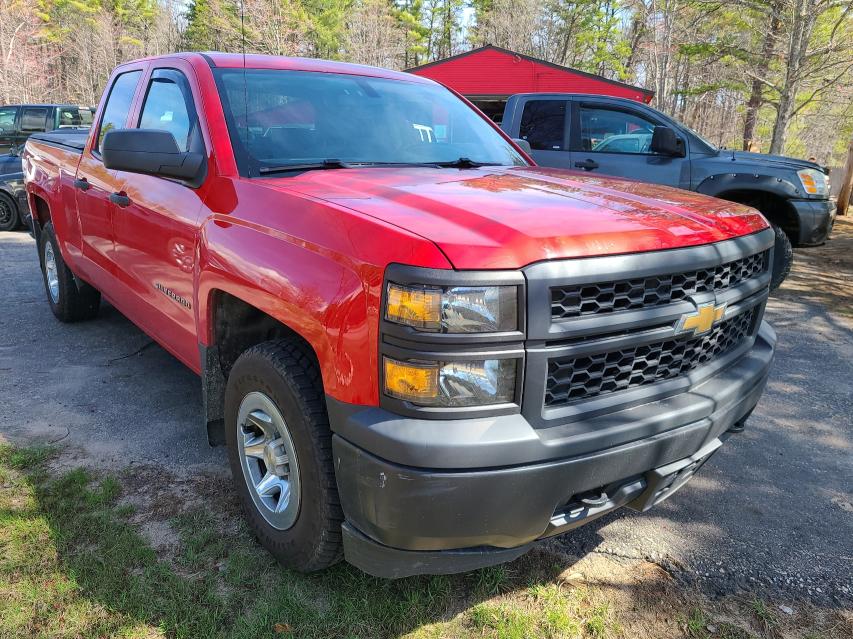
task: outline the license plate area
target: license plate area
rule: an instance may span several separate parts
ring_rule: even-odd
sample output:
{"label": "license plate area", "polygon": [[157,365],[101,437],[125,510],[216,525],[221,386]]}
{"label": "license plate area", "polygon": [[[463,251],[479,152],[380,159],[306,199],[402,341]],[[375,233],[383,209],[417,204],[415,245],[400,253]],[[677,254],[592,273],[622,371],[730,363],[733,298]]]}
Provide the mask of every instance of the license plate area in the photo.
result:
{"label": "license plate area", "polygon": [[723,443],[718,439],[714,440],[689,457],[654,469],[645,473],[646,488],[641,495],[627,505],[631,509],[644,512],[668,498],[688,482],[702,466]]}

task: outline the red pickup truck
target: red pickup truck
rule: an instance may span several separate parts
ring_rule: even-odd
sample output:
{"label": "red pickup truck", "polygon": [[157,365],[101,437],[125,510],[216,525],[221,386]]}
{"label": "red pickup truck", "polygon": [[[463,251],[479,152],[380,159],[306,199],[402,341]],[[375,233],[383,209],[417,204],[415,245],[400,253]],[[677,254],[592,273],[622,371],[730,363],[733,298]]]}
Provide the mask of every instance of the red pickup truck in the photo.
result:
{"label": "red pickup truck", "polygon": [[463,571],[516,558],[541,539],[563,533],[624,505],[642,511],[675,493],[732,433],[740,432],[763,391],[777,338],[763,319],[774,235],[762,215],[746,206],[669,188],[536,166],[523,150],[462,98],[434,82],[404,73],[319,60],[190,53],[134,61],[114,70],[90,133],[34,134],[24,152],[26,185],[48,302],[62,322],[93,318],[102,296],[201,377],[204,416],[211,444],[226,444],[236,489],[256,537],[284,564],[303,571],[322,569],[343,557],[371,574],[388,577]]}

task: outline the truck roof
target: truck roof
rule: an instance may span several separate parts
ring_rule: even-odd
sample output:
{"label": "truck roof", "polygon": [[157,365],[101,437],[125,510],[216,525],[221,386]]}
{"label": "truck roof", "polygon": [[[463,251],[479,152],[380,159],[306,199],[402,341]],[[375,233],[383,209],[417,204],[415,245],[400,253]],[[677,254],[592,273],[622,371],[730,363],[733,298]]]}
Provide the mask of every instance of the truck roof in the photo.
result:
{"label": "truck roof", "polygon": [[308,58],[252,54],[213,52],[181,52],[160,56],[156,56],[132,61],[125,64],[143,61],[167,60],[177,58],[188,60],[202,60],[212,68],[241,68],[258,69],[272,69],[337,73],[394,79],[434,85],[434,81],[411,74],[372,66]]}

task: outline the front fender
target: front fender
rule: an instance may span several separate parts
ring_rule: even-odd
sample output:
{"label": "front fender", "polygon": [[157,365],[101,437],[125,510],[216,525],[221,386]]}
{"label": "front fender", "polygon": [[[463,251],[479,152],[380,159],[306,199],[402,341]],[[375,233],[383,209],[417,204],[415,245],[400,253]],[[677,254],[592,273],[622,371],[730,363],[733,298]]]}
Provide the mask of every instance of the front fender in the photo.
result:
{"label": "front fender", "polygon": [[722,173],[709,176],[698,185],[696,191],[703,194],[718,197],[724,197],[726,193],[736,191],[748,191],[765,192],[786,199],[795,199],[805,197],[799,186],[787,178],[739,172],[737,173]]}
{"label": "front fender", "polygon": [[[237,215],[215,214],[202,225],[199,248],[196,309],[199,340],[205,347],[214,344],[213,307],[216,291],[224,291],[271,316],[300,335],[314,350],[318,358],[326,394],[342,401],[365,405],[378,405],[378,318],[384,270],[388,263],[401,262],[437,268],[451,268],[443,254],[430,242],[352,211],[278,193],[268,204],[258,204],[267,194],[255,195],[252,208]],[[273,212],[286,210],[285,216]]]}

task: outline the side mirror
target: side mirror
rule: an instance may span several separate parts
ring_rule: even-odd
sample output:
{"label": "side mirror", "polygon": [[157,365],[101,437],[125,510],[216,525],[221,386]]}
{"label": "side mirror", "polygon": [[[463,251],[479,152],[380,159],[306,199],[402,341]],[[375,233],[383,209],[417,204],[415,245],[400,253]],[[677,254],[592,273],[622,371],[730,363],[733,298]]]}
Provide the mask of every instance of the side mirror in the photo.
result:
{"label": "side mirror", "polygon": [[655,126],[654,128],[650,146],[651,151],[659,154],[680,157],[685,157],[684,143],[671,128],[664,126]]}
{"label": "side mirror", "polygon": [[513,138],[513,140],[516,144],[518,146],[525,152],[529,155],[533,152],[529,142],[527,140],[519,138]]}
{"label": "side mirror", "polygon": [[150,129],[116,129],[106,133],[103,140],[101,153],[104,166],[109,169],[139,173],[183,180],[193,186],[198,186],[203,179],[205,159],[202,153],[180,151],[173,135],[169,131]]}

